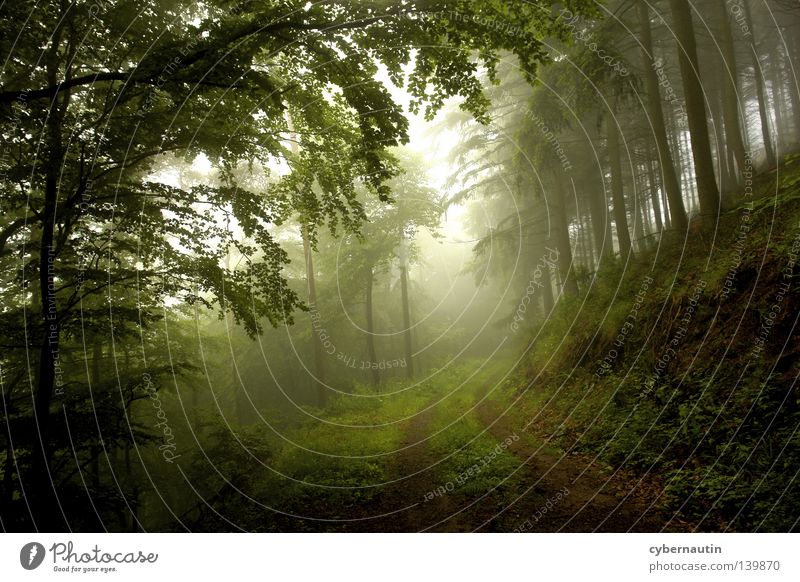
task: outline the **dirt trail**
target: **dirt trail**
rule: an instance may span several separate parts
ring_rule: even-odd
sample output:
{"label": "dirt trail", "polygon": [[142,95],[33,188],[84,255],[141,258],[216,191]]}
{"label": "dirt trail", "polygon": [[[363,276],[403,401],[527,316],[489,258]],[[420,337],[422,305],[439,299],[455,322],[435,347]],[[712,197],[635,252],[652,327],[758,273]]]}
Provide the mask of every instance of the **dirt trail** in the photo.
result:
{"label": "dirt trail", "polygon": [[[657,510],[647,509],[659,488],[649,485],[635,489],[636,480],[627,474],[618,473],[614,476],[598,467],[590,466],[591,459],[581,455],[556,456],[538,449],[509,415],[503,416],[485,399],[477,408],[476,414],[491,436],[499,442],[516,433],[522,437],[507,448],[524,464],[520,467],[517,485],[498,484],[497,490],[468,495],[458,489],[425,502],[425,495],[443,484],[437,481],[435,463],[440,460],[429,450],[426,441],[435,412],[431,409],[418,415],[408,424],[402,443],[405,449],[393,459],[390,478],[400,480],[385,489],[372,513],[414,506],[360,528],[369,531],[415,532],[419,531],[456,532],[472,531],[593,532],[659,531],[665,518]],[[488,382],[477,394],[480,400],[488,389]]]}
{"label": "dirt trail", "polygon": [[[415,416],[410,422],[401,443],[403,449],[397,456],[391,466],[390,478],[397,481],[388,486],[385,492],[381,497],[395,508],[410,507],[377,524],[380,531],[412,532],[422,531],[431,525],[448,518],[455,511],[452,496],[433,496],[431,492],[441,484],[436,482],[436,464],[440,459],[431,453],[427,443],[435,410],[431,408]],[[471,529],[470,524],[455,518],[448,521],[447,527],[441,531],[467,531]]]}
{"label": "dirt trail", "polygon": [[[665,519],[656,509],[648,509],[659,489],[648,482],[644,487],[636,487],[637,480],[627,473],[612,474],[592,465],[592,458],[584,455],[569,455],[555,456],[542,450],[530,439],[524,436],[509,446],[509,451],[525,462],[523,482],[532,489],[506,511],[506,523],[511,516],[518,524],[511,529],[545,532],[594,532],[659,531]],[[523,435],[522,428],[509,415],[501,416],[502,411],[496,410],[489,401],[483,400],[477,409],[478,418],[496,439],[501,440],[513,433]],[[566,489],[570,493],[556,499],[558,492]],[[485,387],[479,397],[483,397],[489,387]]]}
{"label": "dirt trail", "polygon": [[[467,492],[459,486],[441,496],[432,493],[442,485],[442,453],[432,451],[427,440],[433,434],[436,406],[422,412],[407,421],[400,444],[402,450],[388,460],[388,478],[392,481],[367,503],[354,502],[349,517],[358,519],[333,527],[337,531],[383,532],[464,532],[473,531],[496,532],[526,531],[539,532],[593,532],[660,531],[666,517],[657,510],[648,508],[661,489],[651,481],[637,487],[638,480],[629,474],[619,473],[615,475],[601,467],[591,465],[591,459],[583,455],[557,455],[538,449],[539,437],[523,432],[521,422],[512,415],[503,416],[490,401],[483,400],[473,413],[490,436],[499,443],[514,433],[521,436],[507,448],[520,461],[515,477],[496,485],[496,489]],[[477,402],[482,399],[492,384],[486,376],[475,393]],[[686,529],[677,524],[672,529]]]}

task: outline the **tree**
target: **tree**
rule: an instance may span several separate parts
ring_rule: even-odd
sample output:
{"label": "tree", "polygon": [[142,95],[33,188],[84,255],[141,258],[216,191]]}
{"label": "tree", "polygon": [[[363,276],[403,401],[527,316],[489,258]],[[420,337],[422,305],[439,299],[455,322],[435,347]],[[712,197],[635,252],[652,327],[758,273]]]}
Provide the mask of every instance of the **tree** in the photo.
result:
{"label": "tree", "polygon": [[637,4],[641,37],[641,52],[647,97],[647,109],[649,121],[652,126],[661,173],[661,177],[667,196],[671,226],[679,230],[685,230],[688,224],[680,184],[678,179],[665,125],[655,59],[648,5],[642,2]]}
{"label": "tree", "polygon": [[625,202],[624,185],[620,152],[619,130],[617,126],[617,120],[612,116],[606,117],[607,149],[611,174],[611,187],[615,221],[621,257],[626,260],[632,255],[632,243],[627,218],[627,210]]}
{"label": "tree", "polygon": [[406,372],[409,378],[413,376],[413,362],[411,356],[411,328],[408,283],[408,266],[418,258],[413,240],[418,231],[423,228],[435,235],[438,231],[442,205],[435,192],[428,184],[424,160],[402,149],[397,152],[400,161],[401,173],[386,183],[392,193],[391,204],[381,204],[366,198],[364,204],[367,221],[359,234],[345,237],[342,243],[347,252],[335,265],[340,290],[344,284],[363,284],[367,360],[370,365],[370,376],[374,387],[381,383],[375,342],[373,289],[375,277],[387,271],[396,262],[400,270],[401,302],[404,330]]}
{"label": "tree", "polygon": [[[34,395],[27,409],[38,429],[24,434],[31,459],[22,459],[18,486],[42,500],[28,526],[57,530],[66,528],[50,478],[54,450],[65,445],[50,432],[61,358],[68,344],[82,337],[80,303],[92,296],[105,298],[111,334],[140,329],[158,317],[166,302],[200,303],[229,312],[254,335],[267,323],[289,322],[302,302],[280,274],[288,255],[272,237],[270,228],[298,211],[304,216],[313,247],[318,225],[355,231],[363,219],[353,184],[360,180],[379,198],[389,197],[384,182],[396,172],[384,150],[407,140],[407,121],[384,87],[374,79],[380,61],[398,83],[417,46],[409,87],[415,110],[424,107],[430,116],[449,96],[461,96],[465,108],[480,117],[486,108],[472,53],[492,72],[499,49],[513,50],[531,74],[543,54],[539,37],[530,33],[522,43],[513,28],[547,34],[559,30],[533,6],[512,9],[488,0],[471,3],[455,16],[444,2],[410,3],[384,9],[369,3],[243,3],[220,0],[189,6],[169,1],[122,0],[112,7],[63,1],[42,7],[28,0],[7,7],[0,28],[6,65],[0,103],[9,156],[3,184],[0,256],[20,294],[3,315],[3,327],[12,328],[27,320],[26,333],[16,333],[9,360],[25,361],[24,352],[37,350],[36,369],[27,371]],[[260,162],[264,168],[287,158],[285,110],[290,110],[302,142],[301,163],[309,170],[292,172],[267,193],[250,191],[238,185],[232,171],[242,163]],[[158,159],[170,151],[190,159],[203,152],[222,172],[221,186],[180,189],[154,175]],[[230,272],[223,264],[230,247],[247,257],[242,268]],[[487,10],[506,20],[510,28],[482,27],[480,18]],[[438,48],[457,39],[456,51]]]}
{"label": "tree", "polygon": [[760,123],[766,158],[767,166],[772,169],[776,164],[776,155],[772,135],[769,124],[769,110],[766,92],[766,85],[757,43],[755,37],[755,30],[751,11],[748,3],[743,1],[742,6],[748,28],[746,34],[747,42],[750,52],[754,75],[756,95],[759,108]]}
{"label": "tree", "polygon": [[720,197],[714,173],[714,165],[712,156],[702,87],[701,83],[694,28],[688,0],[669,0],[673,19],[673,28],[677,45],[678,57],[683,84],[686,112],[691,140],[691,148],[697,185],[701,217],[705,228],[710,229],[714,227],[719,213]]}

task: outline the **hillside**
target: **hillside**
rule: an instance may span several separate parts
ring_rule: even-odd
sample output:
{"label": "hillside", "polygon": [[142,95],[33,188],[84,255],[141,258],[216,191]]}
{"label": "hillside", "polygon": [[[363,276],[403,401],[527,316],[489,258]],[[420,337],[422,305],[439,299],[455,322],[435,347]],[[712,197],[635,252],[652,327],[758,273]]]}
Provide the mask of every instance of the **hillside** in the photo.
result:
{"label": "hillside", "polygon": [[800,461],[798,366],[800,297],[796,274],[800,240],[800,157],[789,158],[784,167],[755,179],[752,196],[742,195],[722,217],[713,239],[691,232],[686,238],[670,237],[626,265],[612,264],[598,274],[588,294],[558,307],[537,333],[516,386],[508,386],[495,400],[514,399],[513,416],[532,419],[530,430],[570,452],[589,453],[619,469],[631,470],[639,477],[631,491],[657,483],[664,491],[656,500],[670,513],[665,525],[684,522],[701,531],[789,530],[796,526],[800,497],[796,478]]}

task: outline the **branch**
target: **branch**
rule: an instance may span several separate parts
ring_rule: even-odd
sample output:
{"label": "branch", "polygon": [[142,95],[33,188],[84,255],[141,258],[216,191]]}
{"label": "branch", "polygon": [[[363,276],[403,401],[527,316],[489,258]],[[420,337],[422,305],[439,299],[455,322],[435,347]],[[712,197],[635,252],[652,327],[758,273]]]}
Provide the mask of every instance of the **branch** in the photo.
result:
{"label": "branch", "polygon": [[[122,81],[138,84],[157,84],[160,74],[146,74],[138,77],[134,75],[136,68],[147,68],[137,67],[128,71],[102,72],[71,78],[44,88],[29,90],[0,91],[0,103],[10,103],[16,101],[26,102],[32,100],[55,98],[60,92],[73,88],[92,84],[97,82]],[[329,23],[325,25],[286,21],[263,26],[257,21],[242,27],[225,40],[227,45],[251,36],[262,36],[283,29],[292,29],[306,31],[330,32],[364,27],[401,13],[401,8],[382,15],[350,21]],[[182,59],[180,64],[186,68],[199,61],[209,53],[209,47],[202,47]]]}

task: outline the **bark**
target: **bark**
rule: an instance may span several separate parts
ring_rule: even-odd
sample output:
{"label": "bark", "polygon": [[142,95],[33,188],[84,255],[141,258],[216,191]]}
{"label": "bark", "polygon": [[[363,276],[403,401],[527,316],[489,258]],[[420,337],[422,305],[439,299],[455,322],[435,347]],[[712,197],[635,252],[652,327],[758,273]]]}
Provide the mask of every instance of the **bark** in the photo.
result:
{"label": "bark", "polygon": [[688,0],[670,0],[674,31],[676,36],[681,76],[683,83],[685,104],[691,141],[691,146],[701,217],[704,228],[711,229],[715,226],[719,212],[720,198],[718,187],[715,179],[702,86],[699,75],[699,68],[694,28]]}
{"label": "bark", "polygon": [[404,332],[404,347],[407,366],[406,367],[406,373],[408,380],[413,379],[414,375],[414,371],[412,347],[412,338],[411,321],[408,292],[408,285],[407,266],[404,260],[400,267],[401,293],[402,309]]}
{"label": "bark", "polygon": [[377,362],[375,343],[373,313],[373,287],[374,277],[373,266],[367,268],[366,279],[366,288],[365,292],[366,298],[366,331],[367,353],[368,359],[370,363],[372,384],[376,387],[380,385],[380,377],[379,370],[371,364]]}
{"label": "bark", "polygon": [[648,184],[657,232],[663,232],[664,227],[661,210],[658,185],[656,180],[654,168],[653,167],[654,161],[652,157],[646,161],[648,176]]}
{"label": "bark", "polygon": [[738,79],[738,70],[729,12],[725,4],[725,0],[715,0],[718,19],[720,23],[720,47],[724,66],[722,71],[723,81],[721,88],[723,99],[723,109],[726,147],[730,149],[736,164],[736,168],[730,168],[735,181],[733,185],[737,187],[743,185],[743,173],[746,166],[746,149],[743,135],[744,131],[741,121],[743,117],[739,101],[740,93]]}
{"label": "bark", "polygon": [[799,83],[795,76],[800,76],[800,23],[795,25],[795,30],[790,32],[791,41],[794,57],[794,68],[788,57],[787,59],[787,68],[789,72],[787,89],[790,97],[794,122],[794,135],[795,143],[800,142],[800,92]]}
{"label": "bark", "polygon": [[[59,502],[55,476],[51,474],[50,465],[52,450],[50,441],[51,415],[50,411],[56,385],[56,366],[58,362],[60,342],[60,322],[54,281],[57,253],[55,242],[59,176],[64,158],[62,138],[62,128],[64,115],[69,105],[69,92],[63,92],[61,102],[53,99],[45,126],[46,160],[44,193],[44,203],[41,215],[41,230],[39,252],[39,294],[41,301],[41,336],[34,400],[35,435],[31,444],[31,472],[25,477],[20,475],[20,484],[28,498],[37,499],[30,506],[32,519],[37,530],[62,531],[68,529],[67,519]],[[60,26],[54,35],[48,56],[47,69],[48,81],[57,81],[59,66]]]}
{"label": "bark", "polygon": [[597,267],[599,270],[605,260],[613,255],[613,245],[610,230],[610,226],[608,218],[608,210],[605,195],[605,190],[602,188],[594,188],[589,195],[589,206],[591,221],[592,233],[594,244],[597,254]]}
{"label": "bark", "polygon": [[543,286],[542,289],[543,314],[546,319],[548,317],[554,307],[555,301],[553,292],[551,272],[549,267],[542,269],[542,277],[541,281]]}
{"label": "bark", "polygon": [[642,249],[646,249],[649,244],[649,235],[652,231],[652,226],[647,205],[647,198],[645,195],[646,181],[643,173],[640,173],[634,189],[635,197],[635,203],[634,212],[636,212],[636,229],[635,238],[637,241],[637,248]]}
{"label": "bark", "polygon": [[746,1],[742,3],[746,20],[748,24],[750,32],[747,37],[754,71],[755,86],[759,109],[760,122],[764,144],[766,159],[768,167],[772,168],[776,166],[776,156],[769,123],[769,111],[766,93],[765,81],[756,43],[751,11],[748,2]]}
{"label": "bark", "polygon": [[654,65],[654,56],[648,6],[646,2],[638,2],[642,46],[641,50],[647,95],[647,108],[655,139],[661,175],[667,199],[671,226],[679,230],[685,230],[688,224],[687,216],[671,150],[665,124],[658,79]]}
{"label": "bark", "polygon": [[[327,391],[325,383],[325,368],[323,347],[318,328],[321,324],[321,317],[317,308],[317,301],[312,248],[304,227],[302,233],[307,282],[308,302],[312,316],[311,323],[312,345],[315,367],[313,382],[315,387],[316,399],[318,406],[323,407],[327,401]],[[315,324],[315,319],[320,323]]]}
{"label": "bark", "polygon": [[627,214],[624,191],[620,151],[619,130],[613,117],[609,116],[606,123],[608,156],[611,173],[611,184],[614,218],[617,231],[617,237],[621,256],[625,261],[633,252],[630,233],[628,225]]}
{"label": "bark", "polygon": [[782,89],[783,83],[783,78],[781,67],[781,52],[776,48],[773,54],[772,70],[771,81],[772,95],[774,107],[776,131],[775,130],[776,148],[776,153],[779,160],[785,147],[787,130],[784,119],[784,97]]}
{"label": "bark", "polygon": [[555,189],[552,202],[553,214],[553,233],[558,253],[558,265],[562,283],[562,290],[565,295],[573,297],[578,295],[578,285],[572,265],[572,259],[571,244],[569,234],[569,224],[566,211],[567,190],[564,178],[560,168],[554,170],[555,180]]}
{"label": "bark", "polygon": [[[95,337],[93,341],[91,375],[92,373],[91,384],[91,390],[94,397],[97,397],[101,378],[100,367],[103,352],[102,343],[99,337]],[[102,435],[98,432],[97,438],[98,442],[92,443],[91,447],[92,463],[91,476],[93,485],[96,490],[101,486],[100,470],[100,457],[102,454],[102,448],[101,443]]]}
{"label": "bark", "polygon": [[722,193],[734,189],[735,185],[727,161],[727,154],[728,148],[726,144],[723,99],[723,80],[718,70],[714,70],[714,81],[710,83],[707,90],[713,130],[715,159],[719,185]]}

